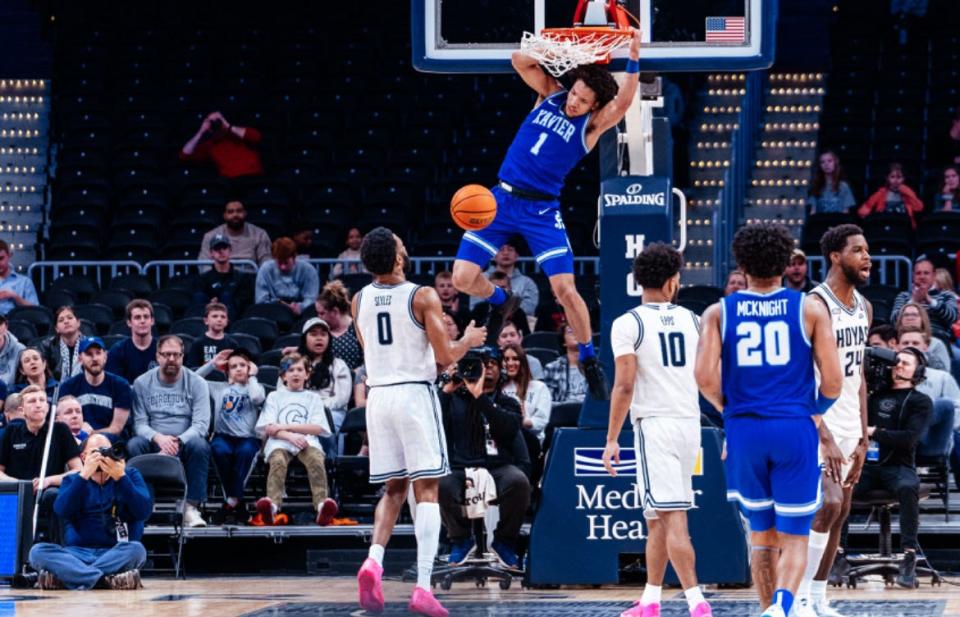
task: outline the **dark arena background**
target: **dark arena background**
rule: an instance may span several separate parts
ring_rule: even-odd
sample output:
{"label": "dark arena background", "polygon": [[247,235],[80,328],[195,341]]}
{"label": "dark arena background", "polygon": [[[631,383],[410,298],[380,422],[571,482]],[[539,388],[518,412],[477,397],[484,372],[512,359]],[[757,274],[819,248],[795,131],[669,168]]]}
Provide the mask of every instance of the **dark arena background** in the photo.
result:
{"label": "dark arena background", "polygon": [[[249,616],[366,615],[357,603],[357,570],[368,556],[383,485],[369,482],[365,360],[351,318],[351,300],[373,280],[359,259],[363,236],[380,225],[394,231],[410,257],[409,281],[438,290],[446,330],[456,340],[470,321],[495,324],[497,308],[457,292],[450,276],[464,232],[450,217],[451,196],[466,184],[494,187],[507,148],[538,98],[509,64],[525,31],[571,26],[577,0],[443,0],[243,3],[169,0],[3,0],[0,4],[0,380],[4,397],[36,384],[51,403],[32,417],[27,397],[6,398],[0,447],[0,615],[160,615]],[[849,222],[862,226],[873,264],[861,294],[872,303],[871,345],[896,347],[901,336],[918,341],[935,371],[936,404],[915,445],[920,484],[917,589],[896,584],[902,560],[899,495],[881,490],[855,500],[827,593],[834,611],[852,616],[960,616],[960,451],[960,352],[957,286],[960,262],[960,7],[955,0],[630,0],[618,2],[641,22],[640,87],[626,114],[566,176],[555,221],[568,237],[577,289],[588,308],[600,363],[612,385],[611,322],[641,301],[630,263],[643,246],[661,240],[682,250],[681,288],[674,302],[697,314],[746,283],[730,248],[738,228],[771,221],[787,227],[797,246],[783,284],[808,291],[828,275],[819,240],[829,228]],[[611,478],[601,465],[610,404],[586,394],[564,311],[536,252],[519,236],[490,249],[492,281],[520,297],[522,310],[484,353],[515,342],[542,388],[541,415],[517,431],[528,457],[518,466],[530,499],[506,564],[493,530],[504,517],[495,501],[469,532],[493,546],[455,564],[444,518],[432,590],[452,615],[618,615],[640,597],[647,579],[646,536],[633,431],[623,429],[620,475]],[[77,442],[114,424],[127,469],[138,468],[154,504],[139,535],[147,555],[138,578],[105,575],[88,591],[58,590],[28,557],[37,542],[69,543],[56,490],[60,473],[80,470]],[[701,396],[701,435],[689,524],[700,584],[716,616],[760,615],[750,569],[749,529],[726,496],[723,417]],[[385,615],[403,615],[418,571],[412,490],[384,555]],[[320,482],[315,459],[291,461],[285,477],[256,413],[293,424],[322,424]],[[279,410],[294,350],[314,368],[305,385],[317,407]],[[662,616],[690,614],[672,568],[663,590]],[[143,439],[184,408],[193,438]],[[237,389],[233,361],[256,366],[260,400]],[[247,438],[224,428],[253,403]],[[89,524],[112,539],[117,506]],[[620,47],[606,67],[623,81],[628,48]],[[43,459],[43,475],[58,478],[37,497],[32,487]],[[168,369],[185,391],[162,392]],[[496,387],[513,383],[502,360]],[[265,494],[283,503],[274,517]],[[447,436],[466,428],[446,423]]]}

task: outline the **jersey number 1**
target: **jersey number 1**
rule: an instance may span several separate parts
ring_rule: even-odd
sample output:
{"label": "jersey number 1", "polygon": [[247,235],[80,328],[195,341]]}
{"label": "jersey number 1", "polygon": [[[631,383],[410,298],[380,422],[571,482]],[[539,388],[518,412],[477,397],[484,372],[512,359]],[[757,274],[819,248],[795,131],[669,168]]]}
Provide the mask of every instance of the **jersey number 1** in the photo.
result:
{"label": "jersey number 1", "polygon": [[529,152],[536,156],[539,155],[540,149],[546,140],[548,136],[548,132],[541,132],[539,137],[535,144],[531,148]]}
{"label": "jersey number 1", "polygon": [[378,342],[382,345],[389,345],[393,343],[392,334],[392,329],[390,315],[388,312],[381,312],[377,314],[377,320]]}

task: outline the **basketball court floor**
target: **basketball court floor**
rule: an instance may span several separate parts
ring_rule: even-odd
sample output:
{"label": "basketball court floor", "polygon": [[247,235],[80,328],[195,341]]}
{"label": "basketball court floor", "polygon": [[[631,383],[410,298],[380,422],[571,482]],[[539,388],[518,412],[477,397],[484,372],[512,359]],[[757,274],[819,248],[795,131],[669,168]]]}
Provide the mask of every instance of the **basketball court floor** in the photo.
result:
{"label": "basketball court floor", "polygon": [[[366,614],[355,603],[355,582],[351,577],[323,577],[243,578],[193,578],[185,581],[151,578],[144,579],[145,588],[137,591],[58,592],[7,589],[0,591],[0,616],[35,617],[166,617],[174,615],[181,617],[292,617],[361,616]],[[434,590],[455,617],[504,616],[516,617],[537,616],[616,616],[639,596],[640,587],[566,588],[555,590],[524,590],[516,586],[504,592],[495,586],[479,589],[468,583],[458,583],[449,591]],[[878,580],[854,590],[830,590],[835,606],[848,617],[919,617],[960,616],[960,587],[947,584],[937,588],[926,584],[914,591],[887,588]],[[751,590],[719,590],[710,587],[706,591],[717,617],[754,616],[760,613]],[[388,579],[384,584],[387,603],[386,617],[405,615],[411,584]],[[684,617],[688,614],[682,592],[672,590],[665,593],[662,615],[666,617]]]}

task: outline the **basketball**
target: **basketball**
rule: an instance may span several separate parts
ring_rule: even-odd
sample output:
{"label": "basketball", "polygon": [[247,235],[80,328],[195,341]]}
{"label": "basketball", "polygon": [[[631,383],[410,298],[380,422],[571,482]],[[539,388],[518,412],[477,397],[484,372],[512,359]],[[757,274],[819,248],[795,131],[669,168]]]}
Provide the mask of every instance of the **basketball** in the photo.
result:
{"label": "basketball", "polygon": [[476,184],[462,186],[451,198],[450,212],[454,222],[464,230],[480,230],[489,225],[495,217],[497,212],[497,204],[492,192],[484,186]]}

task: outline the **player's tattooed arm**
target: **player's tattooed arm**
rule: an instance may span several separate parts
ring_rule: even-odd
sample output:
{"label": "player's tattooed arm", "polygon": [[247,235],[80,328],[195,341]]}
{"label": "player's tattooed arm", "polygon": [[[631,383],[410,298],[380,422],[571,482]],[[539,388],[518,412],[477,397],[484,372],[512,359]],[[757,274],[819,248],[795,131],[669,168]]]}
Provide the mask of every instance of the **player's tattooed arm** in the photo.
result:
{"label": "player's tattooed arm", "polygon": [[703,395],[718,411],[722,412],[724,406],[721,377],[721,359],[722,343],[720,327],[721,305],[717,303],[708,308],[702,316],[695,368],[695,376],[699,389]]}

